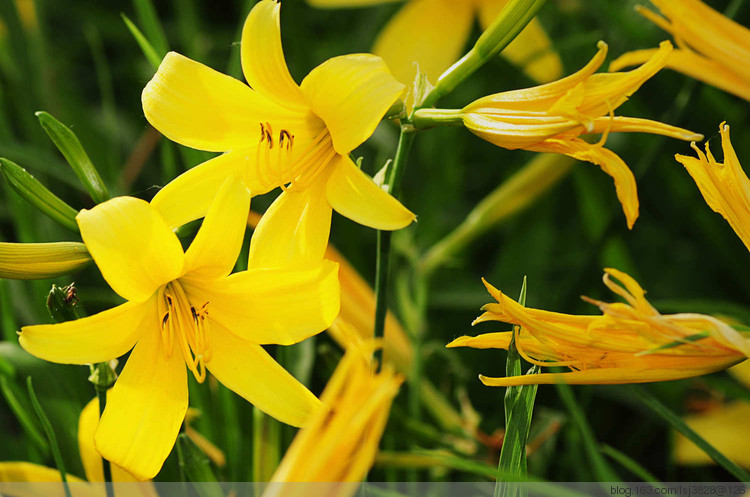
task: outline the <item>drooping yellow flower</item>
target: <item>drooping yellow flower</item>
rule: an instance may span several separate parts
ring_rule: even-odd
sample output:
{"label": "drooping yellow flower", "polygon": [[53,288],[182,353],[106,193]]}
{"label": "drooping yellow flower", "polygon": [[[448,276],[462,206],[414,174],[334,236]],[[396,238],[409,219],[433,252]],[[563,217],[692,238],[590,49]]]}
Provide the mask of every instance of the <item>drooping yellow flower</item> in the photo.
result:
{"label": "drooping yellow flower", "polygon": [[[344,497],[355,493],[357,485],[340,485],[344,483],[360,482],[366,475],[374,461],[380,440],[388,418],[392,401],[396,395],[403,379],[386,366],[380,373],[374,373],[371,361],[373,347],[371,341],[361,346],[349,349],[337,367],[321,396],[322,406],[315,414],[308,425],[297,434],[273,476],[264,497],[278,497],[309,496],[312,490],[316,495]],[[324,486],[306,486],[284,485],[283,482],[332,482]]]}
{"label": "drooping yellow flower", "polygon": [[720,129],[724,159],[723,163],[717,162],[710,150],[708,142],[706,142],[704,154],[693,142],[691,145],[699,157],[675,155],[676,160],[684,165],[696,183],[708,205],[716,212],[723,216],[750,251],[750,181],[744,172],[731,143],[728,124],[722,123]]}
{"label": "drooping yellow flower", "polygon": [[[647,302],[644,291],[633,278],[615,269],[606,269],[603,281],[608,288],[624,299],[626,303],[607,303],[585,299],[601,308],[602,316],[577,316],[527,308],[519,304],[485,282],[490,294],[499,302],[485,305],[484,312],[474,323],[495,320],[517,325],[514,331],[484,334],[476,337],[463,336],[450,343],[448,347],[500,348],[507,349],[514,333],[516,347],[523,358],[532,363],[547,367],[568,367],[573,371],[500,378],[479,377],[488,386],[506,386],[563,382],[574,384],[619,384],[673,380],[702,375],[730,367],[750,356],[750,338],[713,316],[689,313],[662,315]],[[611,277],[618,278],[622,286],[613,281]]]}
{"label": "drooping yellow flower", "polygon": [[[251,11],[244,25],[241,44],[242,69],[249,86],[174,52],[167,54],[155,75],[142,92],[144,114],[152,125],[172,140],[192,148],[225,153],[186,172],[157,193],[152,202],[170,226],[177,226],[204,215],[219,186],[232,174],[240,175],[253,195],[262,194],[280,186],[285,190],[263,219],[260,230],[267,224],[287,225],[308,237],[304,242],[318,257],[323,255],[330,228],[331,208],[362,224],[384,230],[400,229],[412,222],[415,216],[376,184],[350,160],[348,154],[368,138],[384,115],[405,88],[391,75],[381,58],[368,54],[356,54],[332,58],[312,70],[299,86],[291,78],[283,56],[280,29],[280,4],[273,0],[261,0]],[[310,224],[297,226],[301,217]]]}
{"label": "drooping yellow flower", "polygon": [[[408,86],[414,82],[418,67],[432,83],[459,58],[471,31],[474,19],[478,19],[481,28],[485,31],[510,0],[410,0],[383,29],[373,47],[373,52],[383,58],[397,79]],[[532,79],[538,82],[552,81],[562,75],[562,63],[540,23],[534,18],[507,48],[501,54],[513,64],[519,66]],[[395,0],[307,0],[313,5],[326,8],[337,7],[351,7],[387,3]]]}
{"label": "drooping yellow flower", "polygon": [[[564,154],[577,159],[597,164],[614,179],[618,198],[622,204],[629,228],[633,225],[638,216],[639,207],[635,180],[632,173],[621,158],[603,146],[609,132],[643,132],[663,135],[685,140],[701,139],[702,135],[654,121],[644,119],[614,116],[614,110],[622,104],[646,81],[663,67],[672,50],[670,42],[663,42],[653,57],[640,67],[629,72],[610,74],[593,74],[601,65],[606,57],[607,45],[599,41],[599,50],[590,62],[578,72],[557,81],[536,87],[499,93],[479,99],[458,112],[467,128],[480,137],[506,149],[517,149]],[[600,143],[592,144],[580,139],[581,134],[603,133]]]}
{"label": "drooping yellow flower", "polygon": [[[679,48],[672,53],[667,61],[666,67],[736,95],[746,100],[750,100],[750,30],[737,23],[698,0],[650,0],[665,17],[641,6],[637,7],[638,12],[672,35]],[[642,63],[652,57],[655,49],[645,49],[627,53],[610,63],[610,71],[616,71],[622,68]]]}
{"label": "drooping yellow flower", "polygon": [[[95,363],[116,358],[133,349],[115,385],[108,394],[108,403],[96,433],[96,448],[103,456],[143,480],[155,476],[173,446],[188,405],[186,365],[199,381],[203,381],[207,369],[222,383],[278,420],[300,427],[319,404],[319,400],[268,355],[261,344],[293,344],[327,328],[339,312],[339,289],[336,263],[322,260],[293,268],[265,265],[251,257],[246,271],[230,275],[241,247],[249,206],[249,192],[233,177],[223,183],[190,247],[184,252],[178,239],[150,203],[130,197],[116,198],[79,213],[77,220],[83,240],[109,286],[129,302],[90,317],[64,323],[24,327],[19,342],[29,353],[53,362],[80,364]],[[256,232],[250,245],[261,244],[284,255],[289,250]]]}

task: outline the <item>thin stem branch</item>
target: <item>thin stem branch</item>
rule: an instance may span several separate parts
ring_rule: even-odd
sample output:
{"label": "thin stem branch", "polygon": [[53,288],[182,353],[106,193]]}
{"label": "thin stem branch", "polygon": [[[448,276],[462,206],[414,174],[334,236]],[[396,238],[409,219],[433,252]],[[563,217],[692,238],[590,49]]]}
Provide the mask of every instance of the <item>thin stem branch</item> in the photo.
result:
{"label": "thin stem branch", "polygon": [[[375,339],[384,337],[385,320],[387,311],[387,293],[392,231],[377,231],[376,279],[375,284],[376,304],[374,330]],[[405,166],[415,135],[415,129],[407,122],[402,124],[399,140],[394,160],[386,175],[389,192],[394,198],[398,198],[404,173]],[[375,359],[379,361],[382,357],[381,348],[375,352]]]}
{"label": "thin stem branch", "polygon": [[[112,478],[111,463],[106,458],[102,458],[103,466],[103,475],[105,484],[106,496],[109,497],[114,497],[114,491],[112,483]],[[106,406],[106,388],[103,389],[98,387],[96,389],[99,406],[99,411],[100,419],[103,414]]]}

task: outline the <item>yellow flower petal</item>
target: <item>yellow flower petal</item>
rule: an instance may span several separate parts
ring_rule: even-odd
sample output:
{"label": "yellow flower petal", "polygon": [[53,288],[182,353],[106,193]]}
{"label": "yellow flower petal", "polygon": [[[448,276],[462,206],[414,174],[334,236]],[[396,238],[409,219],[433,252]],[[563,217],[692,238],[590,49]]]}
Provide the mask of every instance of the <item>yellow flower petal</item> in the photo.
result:
{"label": "yellow flower petal", "polygon": [[239,81],[174,52],[166,55],[154,77],[143,90],[142,103],[145,116],[151,124],[169,139],[192,148],[220,152],[245,147],[257,143],[259,132],[259,123],[272,122],[289,129],[295,129],[305,122],[307,112],[294,111],[270,101]]}
{"label": "yellow flower petal", "polygon": [[182,271],[184,256],[180,242],[161,217],[147,202],[131,197],[117,197],[98,205],[90,210],[81,210],[76,218],[83,240],[105,279],[112,289],[124,298],[133,301],[144,301],[154,294],[158,287],[178,277]]}
{"label": "yellow flower petal", "polygon": [[299,87],[291,77],[286,64],[282,48],[280,28],[280,13],[281,3],[274,0],[262,0],[254,6],[247,18],[243,27],[241,45],[241,61],[244,74],[249,85],[256,91],[266,97],[272,99],[281,105],[294,108],[306,108],[305,102]]}
{"label": "yellow flower petal", "polygon": [[281,366],[259,345],[251,343],[236,336],[221,326],[214,326],[211,331],[212,359],[206,364],[212,374],[223,384],[269,415],[292,426],[303,426],[311,415],[320,405],[320,401],[303,385]]}
{"label": "yellow flower petal", "polygon": [[[94,397],[84,408],[79,416],[78,433],[79,452],[83,465],[87,481],[92,482],[104,482],[103,461],[101,455],[96,451],[94,443],[95,433],[98,427],[100,414],[98,398]],[[120,467],[115,464],[111,464],[112,476],[112,481],[117,482],[137,482],[138,480]],[[144,492],[140,494],[153,494],[153,492]],[[137,487],[140,489],[144,489],[146,485]]]}
{"label": "yellow flower petal", "polygon": [[623,384],[678,380],[712,373],[730,367],[735,362],[715,361],[704,367],[684,367],[684,360],[680,368],[659,367],[625,368],[597,368],[561,373],[545,373],[530,375],[507,377],[487,377],[479,374],[480,381],[487,386],[510,386],[563,383],[572,384]]}
{"label": "yellow flower petal", "polygon": [[706,154],[694,147],[699,158],[680,155],[675,156],[676,160],[685,166],[699,188],[703,197],[710,208],[724,217],[738,236],[750,251],[750,181],[744,172],[731,143],[728,125],[722,124],[720,128],[724,158],[724,163],[718,163],[706,143]]}
{"label": "yellow flower petal", "polygon": [[[731,403],[703,413],[688,416],[683,419],[688,426],[720,452],[732,460],[746,468],[750,468],[750,454],[747,450],[748,426],[747,420],[750,419],[750,404],[741,401]],[[709,456],[682,435],[676,435],[674,451],[675,458],[679,464],[690,465],[716,464]]]}
{"label": "yellow flower petal", "polygon": [[192,280],[188,277],[180,280],[191,302],[208,302],[209,319],[226,328],[239,337],[254,343],[287,345],[296,343],[324,330],[330,325],[339,313],[339,298],[338,265],[329,261],[304,269],[252,269],[231,275],[219,285],[212,285],[200,280]]}
{"label": "yellow flower petal", "polygon": [[135,347],[115,385],[108,393],[108,402],[95,436],[95,446],[104,457],[119,465],[140,480],[152,479],[160,470],[164,461],[171,451],[188,407],[187,377],[184,359],[175,347],[168,359],[155,321]]}
{"label": "yellow flower petal", "polygon": [[[28,462],[4,461],[0,463],[0,482],[62,482],[59,470]],[[25,495],[32,497],[37,497],[51,495],[48,492],[52,491],[52,495],[61,497],[65,495],[63,487],[58,488],[44,485],[43,487],[34,489],[30,487],[28,493],[18,497],[25,497]],[[78,483],[85,482],[85,481],[73,475],[67,474],[68,481]],[[0,491],[4,491],[1,486]],[[14,489],[20,489],[20,486]],[[19,495],[14,492],[13,495]]]}
{"label": "yellow flower petal", "polygon": [[382,230],[395,230],[407,226],[416,219],[415,215],[407,209],[397,200],[377,185],[347,157],[341,156],[337,160],[327,184],[326,194],[331,206],[339,213],[363,225]]}
{"label": "yellow flower petal", "polygon": [[232,176],[244,177],[246,171],[256,156],[255,149],[244,149],[224,154],[198,165],[182,174],[162,188],[152,199],[151,204],[161,215],[169,227],[175,228],[194,220],[205,216],[217,192],[226,179]]}
{"label": "yellow flower petal", "polygon": [[306,101],[314,113],[324,121],[330,133],[334,148],[339,154],[346,155],[370,137],[376,127],[387,111],[403,91],[404,86],[394,78],[382,58],[367,54],[353,54],[331,58],[315,68],[306,76],[301,85]]}
{"label": "yellow flower petal", "polygon": [[[552,44],[540,22],[535,17],[502,52],[501,55],[512,63],[522,68],[525,74],[534,80],[542,83],[555,80],[561,76],[563,71],[562,61],[556,51],[552,48]],[[482,29],[486,29],[507,4],[509,0],[480,0],[479,5],[479,19]]]}
{"label": "yellow flower petal", "polygon": [[153,299],[142,303],[129,302],[91,316],[72,321],[55,324],[29,326],[22,328],[19,340],[20,345],[31,354],[51,362],[74,364],[86,364],[106,361],[122,356],[132,348],[150,324],[157,322],[156,309]]}
{"label": "yellow flower petal", "polygon": [[329,176],[325,175],[303,190],[291,190],[283,192],[268,209],[261,219],[253,234],[249,249],[248,268],[264,268],[302,266],[318,262],[323,258],[328,242],[331,223],[331,207],[325,195],[326,179]]}
{"label": "yellow flower petal", "polygon": [[[666,67],[745,99],[750,101],[750,81],[733,71],[731,67],[710,59],[690,50],[676,49],[670,55]],[[623,68],[644,63],[654,55],[656,48],[629,52],[624,54],[611,62],[609,68],[609,72],[618,71]]]}
{"label": "yellow flower petal", "polygon": [[568,140],[559,140],[553,139],[526,148],[531,151],[561,153],[577,159],[593,163],[600,166],[604,172],[608,174],[614,179],[617,196],[621,204],[626,217],[628,228],[632,229],[639,213],[639,204],[635,179],[631,171],[618,155],[607,149],[600,146],[590,144],[580,139]]}
{"label": "yellow flower petal", "polygon": [[373,53],[383,57],[396,79],[411,87],[417,73],[417,67],[434,84],[439,76],[458,59],[462,52],[471,29],[474,15],[472,2],[449,0],[412,0],[405,5],[391,20],[381,32],[373,48]]}
{"label": "yellow flower petal", "polygon": [[383,4],[396,2],[404,0],[306,0],[311,5],[320,8],[329,8],[352,7],[359,7]]}
{"label": "yellow flower petal", "polygon": [[221,278],[229,275],[234,267],[243,242],[250,205],[250,194],[242,183],[235,177],[230,177],[224,183],[217,194],[204,220],[202,225],[185,254],[185,271],[195,278]]}
{"label": "yellow flower petal", "polygon": [[591,133],[620,132],[637,132],[655,134],[674,138],[687,141],[695,141],[703,139],[703,135],[692,131],[663,123],[647,119],[635,118],[620,116],[604,117],[594,119]]}
{"label": "yellow flower petal", "polygon": [[491,95],[481,98],[464,108],[464,112],[490,112],[494,109],[500,109],[504,113],[510,110],[529,111],[546,113],[549,109],[561,96],[587,79],[601,66],[605,59],[608,51],[608,45],[601,41],[597,45],[598,51],[588,64],[574,74],[550,83],[530,88],[509,91]]}

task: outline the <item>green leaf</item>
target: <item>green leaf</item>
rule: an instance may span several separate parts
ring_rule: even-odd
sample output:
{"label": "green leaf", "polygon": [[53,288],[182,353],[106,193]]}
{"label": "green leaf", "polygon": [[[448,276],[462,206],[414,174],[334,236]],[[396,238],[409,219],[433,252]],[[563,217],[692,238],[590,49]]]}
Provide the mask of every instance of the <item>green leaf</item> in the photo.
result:
{"label": "green leaf", "polygon": [[557,383],[556,386],[559,395],[569,412],[580,433],[586,454],[591,468],[595,477],[598,481],[609,482],[621,481],[619,477],[603,457],[583,411],[577,401],[570,385],[563,383]]}
{"label": "green leaf", "polygon": [[157,70],[163,57],[159,57],[158,53],[148,40],[138,28],[125,14],[120,14],[127,27],[138,44],[147,60],[153,68],[155,70]]}
{"label": "green leaf", "polygon": [[631,390],[637,398],[655,413],[663,419],[702,450],[717,463],[742,482],[750,482],[750,474],[728,458],[704,439],[691,428],[676,414],[668,408],[649,392],[645,389],[639,386],[631,385]]}
{"label": "green leaf", "polygon": [[75,218],[78,212],[51,192],[27,171],[12,161],[0,157],[0,169],[11,187],[22,197],[46,215],[63,226],[78,233],[78,228]]}
{"label": "green leaf", "polygon": [[42,127],[62,154],[92,198],[97,204],[109,199],[110,195],[99,174],[74,132],[47,112],[40,111],[35,113]]}
{"label": "green leaf", "polygon": [[202,497],[224,497],[224,494],[210,466],[210,462],[206,455],[195,444],[185,433],[180,433],[178,437],[176,446],[181,469],[190,481],[198,484],[194,486],[196,493]]}
{"label": "green leaf", "polygon": [[658,483],[659,479],[657,478],[640,464],[622,452],[606,444],[602,444],[600,447],[601,452],[615,461],[640,479],[646,482]]}
{"label": "green leaf", "polygon": [[151,0],[133,0],[134,6],[146,37],[150,42],[156,53],[162,58],[165,56],[169,49],[168,42],[155,8]]}
{"label": "green leaf", "polygon": [[57,468],[60,473],[66,496],[71,497],[71,493],[68,485],[65,467],[56,436],[48,417],[47,417],[38,400],[32,384],[32,379],[29,375],[27,378],[27,387],[29,396],[33,407],[40,421],[48,439]]}
{"label": "green leaf", "polygon": [[31,442],[41,450],[45,455],[49,450],[49,446],[34,420],[21,401],[16,386],[8,380],[7,376],[0,376],[0,389],[6,402]]}
{"label": "green leaf", "polygon": [[[520,489],[517,485],[500,484],[508,480],[507,475],[513,475],[511,482],[527,476],[526,447],[538,385],[507,386],[504,401],[505,407],[506,429],[497,470],[497,484],[494,492],[496,497],[514,496],[519,495]],[[514,335],[509,346],[506,364],[506,376],[521,376],[521,358],[515,343],[515,332],[520,331],[517,325],[514,329]],[[525,306],[527,289],[527,280],[525,276],[518,302]],[[540,368],[535,365],[528,370],[527,374],[537,374]]]}
{"label": "green leaf", "polygon": [[258,482],[269,481],[280,461],[280,422],[266,414],[256,407],[253,407],[253,435],[252,439],[253,447],[252,469],[253,473],[253,481]]}

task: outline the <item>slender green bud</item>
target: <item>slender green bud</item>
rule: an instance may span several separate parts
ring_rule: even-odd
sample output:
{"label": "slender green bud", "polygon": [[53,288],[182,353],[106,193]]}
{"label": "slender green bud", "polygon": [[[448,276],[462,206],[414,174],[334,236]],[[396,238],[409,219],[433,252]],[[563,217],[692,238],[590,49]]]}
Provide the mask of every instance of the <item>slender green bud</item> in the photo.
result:
{"label": "slender green bud", "polygon": [[81,317],[78,301],[77,291],[73,282],[69,285],[62,287],[53,284],[51,289],[48,295],[46,304],[51,317],[58,323],[75,320]]}
{"label": "slender green bud", "polygon": [[101,203],[109,199],[110,195],[99,174],[74,132],[47,112],[39,111],[36,115],[42,127],[66,159],[93,200],[97,203]]}
{"label": "slender green bud", "polygon": [[88,265],[92,260],[84,244],[77,242],[31,243],[18,243],[0,242],[0,278],[17,279],[45,279],[70,274]]}
{"label": "slender green bud", "polygon": [[78,212],[52,193],[27,171],[12,161],[0,157],[0,169],[8,182],[18,194],[46,215],[68,229],[78,232],[78,228],[75,218]]}
{"label": "slender green bud", "polygon": [[557,154],[539,154],[525,166],[478,203],[465,219],[457,228],[436,244],[424,255],[421,264],[423,272],[429,273],[454,256],[488,230],[530,205],[566,175],[575,161],[568,157]]}
{"label": "slender green bud", "polygon": [[423,100],[419,107],[431,107],[443,96],[451,92],[454,88],[507,46],[511,43],[533,18],[544,4],[546,0],[510,0],[488,28],[483,33],[469,52],[440,76],[435,87]]}

